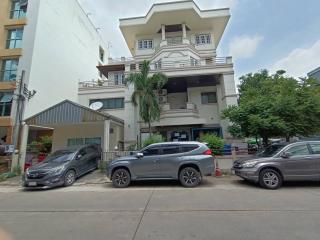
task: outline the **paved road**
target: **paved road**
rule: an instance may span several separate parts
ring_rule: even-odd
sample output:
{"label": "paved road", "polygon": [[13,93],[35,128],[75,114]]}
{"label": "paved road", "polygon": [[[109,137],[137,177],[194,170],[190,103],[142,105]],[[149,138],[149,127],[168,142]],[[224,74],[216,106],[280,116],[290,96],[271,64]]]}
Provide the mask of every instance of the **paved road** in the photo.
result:
{"label": "paved road", "polygon": [[0,187],[0,228],[10,235],[13,240],[75,239],[80,240],[98,240],[102,239],[119,240],[145,239],[166,240],[208,239],[227,240],[258,240],[262,239],[275,240],[297,239],[310,240],[320,239],[320,183],[294,184],[288,185],[277,191],[270,191],[261,189],[242,181],[231,178],[216,179],[210,178],[201,187],[194,189],[185,189],[173,182],[150,183],[146,184],[139,183],[128,189],[113,189],[107,184],[101,185],[77,186],[47,191],[39,191],[25,192],[13,187]]}

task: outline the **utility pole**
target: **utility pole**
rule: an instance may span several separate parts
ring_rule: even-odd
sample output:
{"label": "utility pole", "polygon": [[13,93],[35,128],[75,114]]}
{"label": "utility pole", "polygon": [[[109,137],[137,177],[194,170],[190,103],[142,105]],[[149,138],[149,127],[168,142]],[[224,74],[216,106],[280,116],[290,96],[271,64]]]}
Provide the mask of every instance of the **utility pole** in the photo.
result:
{"label": "utility pole", "polygon": [[[18,94],[16,94],[16,108],[14,125],[13,130],[13,145],[12,160],[16,152],[16,149],[17,147],[20,134],[20,128],[24,110],[24,105],[25,97],[23,93],[24,93],[24,85],[25,71],[23,70],[21,74],[21,77],[19,83],[19,87]],[[20,160],[18,157],[18,166],[20,161]],[[22,167],[24,166],[19,166]]]}

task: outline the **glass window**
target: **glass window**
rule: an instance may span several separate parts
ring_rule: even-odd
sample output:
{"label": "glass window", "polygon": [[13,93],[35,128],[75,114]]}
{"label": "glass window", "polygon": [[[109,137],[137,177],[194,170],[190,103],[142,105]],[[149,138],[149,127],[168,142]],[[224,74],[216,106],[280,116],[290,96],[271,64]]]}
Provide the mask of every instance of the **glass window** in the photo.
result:
{"label": "glass window", "polygon": [[141,152],[145,155],[143,156],[147,156],[158,155],[159,153],[159,148],[157,147],[152,147],[145,149]]}
{"label": "glass window", "polygon": [[1,70],[0,81],[15,81],[17,76],[17,71],[19,60],[17,59],[7,59],[2,61],[2,66]]}
{"label": "glass window", "polygon": [[288,149],[286,152],[290,153],[291,156],[295,156],[308,155],[310,154],[308,149],[307,145],[303,144],[303,145],[294,146]]}
{"label": "glass window", "polygon": [[199,45],[207,44],[211,44],[211,35],[209,34],[200,34],[196,36],[196,44]]}
{"label": "glass window", "polygon": [[312,153],[315,154],[320,154],[320,144],[315,143],[311,143],[313,144],[310,144],[311,150],[312,148]]}
{"label": "glass window", "polygon": [[114,84],[117,85],[123,85],[124,83],[124,74],[122,73],[115,73],[114,76]]}
{"label": "glass window", "polygon": [[124,108],[124,98],[111,98],[109,99],[98,99],[90,100],[89,105],[90,105],[95,102],[102,102],[103,104],[102,110],[103,109],[119,109]]}
{"label": "glass window", "polygon": [[72,139],[68,139],[68,141],[67,145],[70,146],[79,146],[84,144],[84,139],[82,138],[70,138]]}
{"label": "glass window", "polygon": [[163,155],[172,154],[176,154],[180,152],[180,150],[179,145],[173,145],[169,146],[170,145],[166,146],[163,148],[162,149],[162,153]]}
{"label": "glass window", "polygon": [[138,49],[152,49],[153,47],[153,40],[139,40],[138,43]]}
{"label": "glass window", "polygon": [[6,44],[6,48],[8,49],[21,48],[22,46],[23,28],[18,28],[20,29],[14,29],[8,30],[8,35]]}
{"label": "glass window", "polygon": [[185,152],[189,152],[198,148],[200,146],[196,145],[183,145],[181,148],[181,152],[184,153]]}
{"label": "glass window", "polygon": [[202,104],[215,103],[217,103],[217,99],[216,92],[209,92],[205,93],[201,93],[201,100]]}
{"label": "glass window", "polygon": [[11,111],[13,96],[13,92],[0,92],[0,116],[9,116],[11,115]]}
{"label": "glass window", "polygon": [[10,14],[11,19],[19,19],[25,17],[26,15],[27,8],[28,2],[27,0],[11,0],[12,2]]}
{"label": "glass window", "polygon": [[87,153],[90,153],[88,154],[93,153],[97,153],[98,151],[98,149],[96,147],[92,146],[91,146],[87,148]]}
{"label": "glass window", "polygon": [[99,57],[101,62],[104,62],[105,54],[105,50],[104,52],[103,48],[100,47],[99,50]]}

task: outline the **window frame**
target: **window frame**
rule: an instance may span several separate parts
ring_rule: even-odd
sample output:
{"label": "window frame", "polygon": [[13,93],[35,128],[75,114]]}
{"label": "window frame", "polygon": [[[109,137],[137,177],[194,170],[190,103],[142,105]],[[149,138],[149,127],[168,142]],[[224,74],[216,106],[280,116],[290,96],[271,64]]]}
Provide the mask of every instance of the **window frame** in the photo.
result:
{"label": "window frame", "polygon": [[7,117],[11,116],[12,107],[14,92],[0,92],[0,100],[2,100],[2,98],[6,95],[11,95],[12,97],[11,96],[11,101],[7,102],[0,102],[0,117]]}
{"label": "window frame", "polygon": [[200,33],[202,34],[197,34],[195,37],[195,41],[196,45],[207,45],[212,44],[212,40],[211,33]]}
{"label": "window frame", "polygon": [[11,19],[20,19],[26,17],[27,10],[27,6],[25,10],[20,6],[20,1],[18,0],[11,0],[10,18]]}
{"label": "window frame", "polygon": [[[17,28],[7,29],[6,49],[13,49],[22,48],[22,44],[24,28],[22,26],[21,28]],[[21,32],[21,37],[19,38],[17,38],[17,32]],[[12,38],[12,34],[14,33],[15,38]],[[13,42],[13,47],[11,47],[11,45]],[[16,44],[19,43],[21,44]]]}
{"label": "window frame", "polygon": [[[0,80],[0,82],[12,82],[17,80],[17,74],[19,62],[19,59],[17,58],[12,58],[10,59],[3,59],[1,63]],[[8,61],[12,61],[10,62],[10,66],[7,70],[6,66]],[[7,80],[6,76],[8,72],[9,73],[9,77]],[[15,78],[11,78],[12,75],[15,75]],[[16,66],[16,68],[13,68],[13,66]]]}
{"label": "window frame", "polygon": [[[206,104],[217,104],[218,102],[217,96],[217,92],[201,92],[201,104],[205,105]],[[209,101],[210,98],[209,95],[212,94],[214,95],[214,101],[212,102]],[[207,102],[204,101],[205,98],[203,97],[206,97]]]}
{"label": "window frame", "polygon": [[139,40],[138,41],[138,48],[139,50],[154,49],[154,40],[152,39],[141,39]]}

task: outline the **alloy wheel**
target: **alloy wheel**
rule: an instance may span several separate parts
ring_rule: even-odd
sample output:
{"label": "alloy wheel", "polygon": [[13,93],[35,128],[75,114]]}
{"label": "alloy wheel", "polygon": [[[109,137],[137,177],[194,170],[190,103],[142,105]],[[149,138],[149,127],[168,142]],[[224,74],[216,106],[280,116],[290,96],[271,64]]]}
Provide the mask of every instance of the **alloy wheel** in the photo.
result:
{"label": "alloy wheel", "polygon": [[263,180],[265,184],[266,185],[272,188],[276,187],[279,183],[279,179],[277,175],[273,172],[266,172],[263,176]]}

